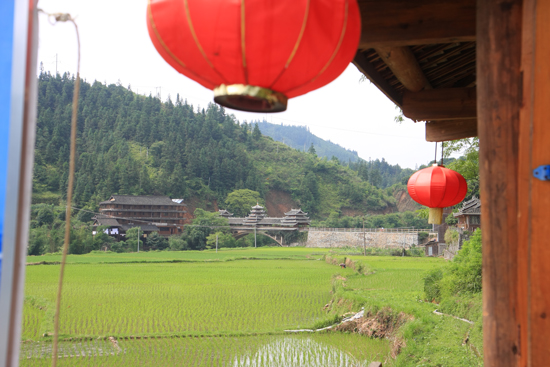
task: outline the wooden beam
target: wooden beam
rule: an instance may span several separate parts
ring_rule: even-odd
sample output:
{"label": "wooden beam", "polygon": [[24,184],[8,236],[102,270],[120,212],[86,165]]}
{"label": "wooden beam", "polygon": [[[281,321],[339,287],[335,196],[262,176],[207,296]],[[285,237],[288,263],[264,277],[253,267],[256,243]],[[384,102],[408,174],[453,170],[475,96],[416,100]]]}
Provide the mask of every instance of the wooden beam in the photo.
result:
{"label": "wooden beam", "polygon": [[417,92],[426,89],[431,89],[431,86],[419,65],[414,55],[408,46],[401,47],[381,47],[375,48],[375,50],[381,58],[392,71],[395,76],[403,85],[408,91]]}
{"label": "wooden beam", "polygon": [[400,107],[402,106],[402,96],[394,90],[384,78],[379,74],[371,63],[364,57],[363,53],[359,50],[354,58],[353,63],[363,75],[364,75],[393,102]]}
{"label": "wooden beam", "polygon": [[426,123],[426,141],[431,142],[437,142],[462,139],[466,138],[475,137],[477,136],[477,119],[464,119],[460,120],[453,120],[431,121]]}
{"label": "wooden beam", "polygon": [[407,117],[413,120],[418,121],[450,120],[455,119],[475,119],[477,115],[477,97],[475,88],[450,88],[446,89],[435,89],[422,91],[416,93],[405,91],[403,95],[403,114]]}
{"label": "wooden beam", "polygon": [[476,37],[476,0],[414,0],[358,0],[362,21],[362,32],[359,49],[375,48],[379,47],[430,44],[475,41]]}
{"label": "wooden beam", "polygon": [[520,336],[526,326],[521,324],[519,315],[518,292],[523,287],[518,287],[518,249],[527,245],[526,238],[518,238],[518,148],[522,77],[520,71],[521,62],[522,0],[477,0],[477,71],[478,117],[479,151],[481,214],[483,237],[483,313],[484,365],[488,367],[515,367],[520,365],[520,349],[525,341],[520,342]]}
{"label": "wooden beam", "polygon": [[548,364],[548,353],[550,342],[550,282],[548,282],[548,265],[550,261],[550,250],[547,237],[550,220],[550,182],[539,180],[533,177],[533,168],[550,163],[548,117],[550,113],[550,66],[547,62],[550,58],[550,2],[546,1],[524,0],[523,13],[522,55],[523,97],[520,113],[518,182],[518,212],[519,226],[517,242],[518,272],[518,302],[520,345],[520,366],[539,366]]}

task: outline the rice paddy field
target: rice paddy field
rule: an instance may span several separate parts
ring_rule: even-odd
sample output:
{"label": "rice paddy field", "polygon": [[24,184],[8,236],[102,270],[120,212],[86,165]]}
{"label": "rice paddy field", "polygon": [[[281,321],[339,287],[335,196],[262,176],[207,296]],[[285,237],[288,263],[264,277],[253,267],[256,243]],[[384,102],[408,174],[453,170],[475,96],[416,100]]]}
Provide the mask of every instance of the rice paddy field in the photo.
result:
{"label": "rice paddy field", "polygon": [[[60,323],[59,366],[366,366],[373,361],[382,361],[385,365],[408,365],[405,358],[392,359],[390,341],[337,332],[289,333],[284,330],[310,328],[329,317],[324,306],[334,298],[349,299],[349,311],[357,311],[360,304],[368,308],[392,307],[416,315],[409,332],[415,333],[414,323],[424,317],[434,319],[438,328],[457,333],[457,346],[466,327],[455,319],[432,315],[435,305],[418,302],[423,286],[422,277],[425,271],[441,265],[442,259],[424,258],[375,257],[350,256],[366,265],[367,275],[360,274],[353,269],[342,269],[324,261],[325,250],[305,248],[251,248],[193,252],[94,253],[85,255],[69,255],[66,269]],[[42,264],[27,267],[20,366],[51,366],[53,316],[60,257],[56,254],[28,258],[28,263]],[[433,337],[434,355],[439,355],[438,333],[418,333],[423,338]],[[466,348],[462,348],[466,364],[475,361]],[[445,354],[458,352],[444,344]],[[340,286],[334,282],[335,277],[346,280]],[[438,365],[427,359],[424,366]]]}

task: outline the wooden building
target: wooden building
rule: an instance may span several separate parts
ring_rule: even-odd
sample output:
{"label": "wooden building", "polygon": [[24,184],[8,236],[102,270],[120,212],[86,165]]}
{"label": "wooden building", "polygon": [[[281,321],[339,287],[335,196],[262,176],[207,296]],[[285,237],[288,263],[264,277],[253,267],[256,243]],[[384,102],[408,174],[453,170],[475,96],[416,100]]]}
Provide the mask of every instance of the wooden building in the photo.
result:
{"label": "wooden building", "polygon": [[[445,247],[445,245],[444,244],[440,244],[435,238],[424,245],[425,255],[425,256],[432,257],[438,257],[443,251]],[[442,248],[440,252],[440,246],[443,246],[443,250]]]}
{"label": "wooden building", "polygon": [[550,283],[547,276],[550,257],[547,236],[550,219],[550,183],[535,177],[532,173],[538,166],[550,164],[548,117],[550,111],[550,0],[358,0],[362,21],[362,35],[354,63],[360,71],[403,111],[404,115],[416,121],[425,121],[426,141],[438,142],[478,136],[480,144],[479,159],[480,177],[481,217],[483,223],[483,305],[484,361],[486,367],[529,366],[545,366],[550,352]]}
{"label": "wooden building", "polygon": [[160,228],[153,224],[137,223],[126,224],[122,224],[115,218],[104,215],[99,214],[92,218],[94,221],[93,225],[94,229],[93,234],[95,235],[97,230],[99,226],[107,226],[104,230],[105,233],[113,237],[118,241],[121,240],[125,240],[127,231],[132,228],[139,227],[140,229],[140,235],[146,238],[146,237],[153,232],[161,233]]}
{"label": "wooden building", "polygon": [[479,198],[473,197],[471,200],[465,201],[460,209],[457,213],[453,213],[453,216],[458,219],[457,227],[470,232],[474,232],[476,229],[481,227],[481,202]]}
{"label": "wooden building", "polygon": [[[120,195],[112,195],[110,199],[99,204],[99,212],[104,216],[97,216],[95,219],[98,225],[108,225],[107,221],[112,224],[112,219],[115,219],[118,225],[125,230],[136,226],[153,226],[157,228],[160,235],[167,236],[180,233],[183,231],[185,209],[186,205],[179,199],[173,200],[166,196],[142,196]],[[147,227],[153,231],[152,227]],[[108,221],[105,217],[109,217]]]}

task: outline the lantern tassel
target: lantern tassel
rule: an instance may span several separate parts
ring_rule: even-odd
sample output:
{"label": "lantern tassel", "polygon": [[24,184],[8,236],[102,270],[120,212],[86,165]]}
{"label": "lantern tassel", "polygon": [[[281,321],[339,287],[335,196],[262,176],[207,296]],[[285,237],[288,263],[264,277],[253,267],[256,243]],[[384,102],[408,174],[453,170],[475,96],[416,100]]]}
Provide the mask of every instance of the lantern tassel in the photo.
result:
{"label": "lantern tassel", "polygon": [[443,213],[443,208],[429,208],[429,214],[428,223],[431,224],[436,224],[440,225],[442,223]]}

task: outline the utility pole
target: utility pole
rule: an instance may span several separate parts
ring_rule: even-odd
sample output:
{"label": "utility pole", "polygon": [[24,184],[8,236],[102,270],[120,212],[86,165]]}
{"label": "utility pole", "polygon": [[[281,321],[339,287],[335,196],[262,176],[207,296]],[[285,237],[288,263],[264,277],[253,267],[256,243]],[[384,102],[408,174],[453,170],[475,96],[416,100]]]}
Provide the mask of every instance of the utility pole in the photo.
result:
{"label": "utility pole", "polygon": [[257,243],[256,241],[257,237],[256,232],[256,224],[254,227],[254,240],[255,248],[257,247]]}
{"label": "utility pole", "polygon": [[364,222],[365,220],[363,216],[363,246],[364,252],[363,250],[363,255],[366,256],[366,236]]}
{"label": "utility pole", "polygon": [[216,234],[216,254],[218,251],[218,234]]}
{"label": "utility pole", "polygon": [[138,225],[137,229],[138,227],[137,242],[137,251],[139,254],[139,240],[140,236],[139,235],[140,228]]}

